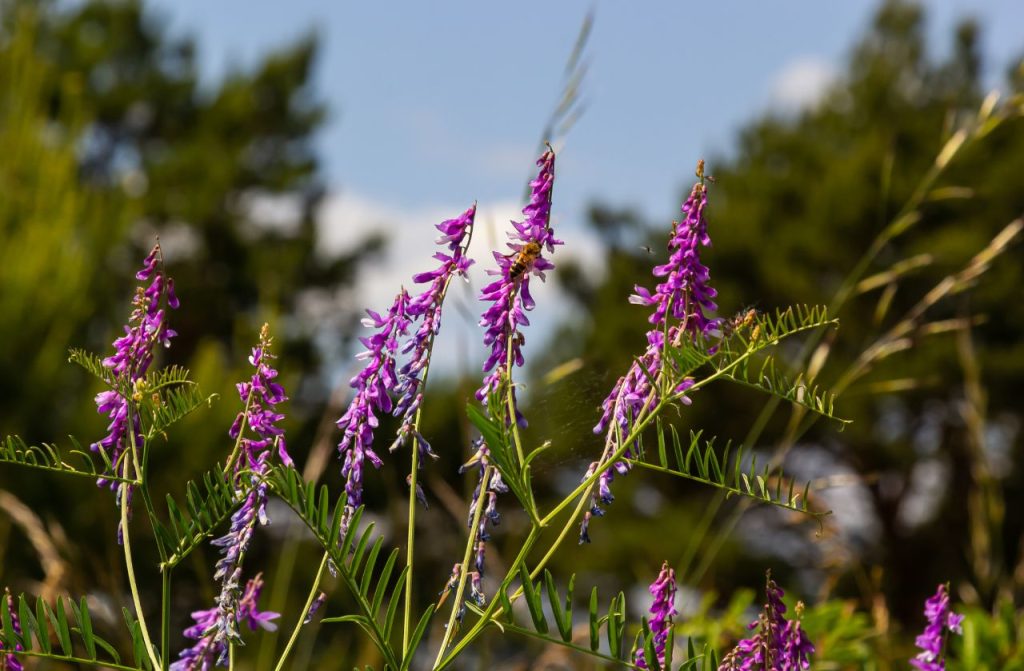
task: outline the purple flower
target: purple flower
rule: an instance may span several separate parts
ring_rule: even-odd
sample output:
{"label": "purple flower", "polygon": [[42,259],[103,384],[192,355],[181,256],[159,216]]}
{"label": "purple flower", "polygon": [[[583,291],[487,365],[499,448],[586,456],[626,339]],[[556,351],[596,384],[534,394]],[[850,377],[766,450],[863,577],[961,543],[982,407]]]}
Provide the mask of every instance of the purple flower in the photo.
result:
{"label": "purple flower", "polygon": [[[509,363],[522,367],[524,360],[521,349],[525,340],[518,327],[530,324],[525,313],[533,309],[535,304],[529,290],[530,276],[536,274],[544,281],[544,271],[554,269],[553,263],[543,256],[543,252],[554,253],[554,246],[564,244],[554,238],[550,224],[551,200],[554,177],[555,154],[550,148],[536,161],[540,169],[538,176],[530,184],[532,189],[530,203],[522,210],[525,217],[522,222],[512,222],[515,231],[509,234],[511,254],[493,253],[499,269],[487,272],[499,278],[482,289],[479,299],[492,304],[482,315],[480,325],[485,327],[484,344],[491,347],[491,352],[484,364],[483,371],[488,374],[475,394],[478,400],[484,401],[488,394],[497,390],[503,378],[509,374]],[[516,409],[516,420],[522,423],[523,419]]]}
{"label": "purple flower", "polygon": [[[16,608],[14,599],[9,589],[5,588],[4,598],[4,602],[11,620],[13,629],[15,634],[22,636],[22,630]],[[23,667],[17,655],[13,654],[0,654],[0,669],[12,671],[22,671]],[[14,650],[23,652],[24,648],[20,643],[15,645]],[[0,642],[0,651],[4,645]]]}
{"label": "purple flower", "polygon": [[327,596],[326,593],[321,591],[311,604],[303,620],[303,624],[309,624],[326,601]]}
{"label": "purple flower", "polygon": [[[102,361],[103,366],[110,370],[116,388],[102,392],[95,397],[98,413],[107,415],[110,420],[107,436],[89,446],[92,451],[105,454],[113,466],[109,475],[129,479],[128,452],[134,439],[135,448],[140,450],[143,442],[140,418],[135,407],[130,410],[129,397],[138,400],[144,391],[137,384],[146,374],[154,358],[154,348],[158,343],[168,346],[176,333],[167,326],[164,306],[175,309],[179,306],[172,280],[166,277],[163,268],[161,249],[158,242],[146,257],[143,267],[135,276],[142,282],[151,280],[147,287],[138,286],[132,302],[133,308],[123,336],[114,340],[115,353]],[[118,498],[124,490],[131,497],[131,487],[119,489],[121,483],[101,476],[96,484],[118,490]]]}
{"label": "purple flower", "polygon": [[717,307],[713,300],[718,293],[709,285],[709,270],[699,261],[699,246],[711,246],[704,211],[707,204],[707,192],[702,179],[693,188],[690,195],[681,208],[685,218],[675,224],[668,248],[671,253],[668,263],[653,268],[653,276],[664,278],[656,287],[653,293],[638,284],[635,288],[636,293],[629,298],[631,303],[656,307],[648,321],[657,327],[664,324],[668,315],[679,321],[682,330],[695,335],[708,332],[717,326],[717,321],[707,317],[704,311],[715,311]]}
{"label": "purple flower", "polygon": [[394,451],[407,442],[410,437],[415,436],[421,454],[420,465],[426,457],[437,458],[427,441],[415,429],[415,415],[423,400],[421,389],[429,362],[434,338],[440,330],[443,301],[452,278],[458,276],[465,278],[468,269],[474,262],[465,254],[476,213],[475,204],[457,218],[444,221],[436,226],[442,234],[437,243],[446,245],[450,253],[438,252],[433,257],[442,263],[434,270],[414,275],[413,281],[418,284],[429,284],[423,292],[408,301],[407,315],[414,320],[422,318],[419,328],[402,348],[403,355],[412,352],[411,359],[398,370],[398,397],[393,414],[402,417],[402,422],[390,451]]}
{"label": "purple flower", "polygon": [[[272,342],[267,324],[261,329],[259,346],[253,348],[249,361],[256,369],[250,380],[236,385],[244,408],[237,416],[227,434],[236,440],[236,450],[229,459],[226,469],[232,469],[236,479],[249,485],[243,505],[232,515],[229,532],[210,543],[221,548],[221,556],[215,567],[214,578],[220,582],[220,591],[214,608],[192,614],[198,623],[184,632],[187,637],[201,640],[192,651],[202,648],[219,659],[229,642],[241,642],[237,624],[254,609],[262,581],[259,576],[242,589],[242,563],[250,545],[256,524],[264,525],[270,523],[266,513],[267,492],[266,477],[269,473],[271,459],[276,453],[284,464],[293,464],[285,447],[284,431],[275,425],[285,417],[274,409],[276,405],[287,400],[284,388],[275,381],[279,373],[271,366],[274,358],[270,351]],[[207,668],[206,661],[200,666],[183,666],[179,668]],[[202,640],[210,637],[205,648]],[[248,436],[247,431],[256,435],[255,439]]]}
{"label": "purple flower", "polygon": [[787,608],[782,601],[784,593],[771,578],[769,572],[766,585],[767,601],[759,618],[748,627],[752,630],[757,628],[757,633],[751,638],[741,640],[733,650],[723,658],[718,671],[760,671],[765,668],[774,671],[799,671],[810,667],[809,657],[816,650],[801,627],[799,618],[803,610],[803,604],[798,602],[795,609],[799,619],[787,620],[784,616]]}
{"label": "purple flower", "polygon": [[[459,472],[461,474],[476,465],[479,479],[472,496],[466,525],[472,529],[473,520],[478,506],[483,505],[476,532],[475,577],[477,588],[484,573],[486,543],[490,538],[487,525],[493,527],[500,525],[500,515],[497,509],[497,495],[509,491],[496,468],[491,470],[491,475],[486,488],[486,492],[481,493],[481,482],[490,460],[489,449],[481,436],[473,441],[476,451],[471,459],[460,467]],[[477,602],[483,599],[482,592],[473,594]]]}
{"label": "purple flower", "polygon": [[[240,457],[231,456],[236,474],[243,467],[255,473],[265,474],[271,448],[275,446],[279,458],[283,464],[290,466],[294,464],[288,453],[283,430],[275,425],[285,417],[274,409],[276,405],[287,400],[283,387],[275,381],[279,373],[271,365],[276,357],[268,351],[272,343],[268,325],[264,324],[261,330],[259,346],[253,348],[249,360],[256,370],[248,382],[240,382],[236,386],[245,408],[239,412],[228,432],[230,437],[239,441]],[[247,426],[258,438],[254,440],[243,434]]]}
{"label": "purple flower", "polygon": [[946,667],[943,651],[946,638],[948,632],[962,634],[961,624],[964,616],[952,612],[947,584],[940,584],[935,595],[926,600],[924,611],[928,623],[922,633],[916,639],[915,644],[921,651],[909,664],[922,671],[944,671]]}
{"label": "purple flower", "polygon": [[[671,633],[673,616],[677,614],[674,604],[676,589],[676,584],[674,570],[669,567],[667,561],[664,562],[658,577],[649,587],[649,591],[655,600],[649,610],[652,616],[649,622],[649,626],[653,636],[652,642],[657,655],[659,665],[663,666],[665,661],[665,651],[667,640]],[[641,648],[636,651],[635,660],[636,665],[641,668],[649,668],[645,659],[645,650]]]}
{"label": "purple flower", "polygon": [[368,317],[363,320],[364,326],[378,329],[377,333],[369,337],[361,337],[360,342],[368,349],[357,355],[357,359],[368,359],[366,366],[349,382],[357,391],[347,410],[336,423],[344,434],[337,451],[345,456],[341,474],[346,478],[346,503],[345,526],[353,511],[362,503],[362,469],[364,460],[368,459],[376,469],[383,464],[372,448],[374,430],[378,425],[378,413],[392,413],[393,406],[390,394],[398,390],[398,380],[395,369],[395,360],[399,339],[405,335],[411,322],[408,311],[409,294],[403,289],[397,296],[386,317],[367,309]]}
{"label": "purple flower", "polygon": [[253,631],[258,627],[272,632],[277,626],[272,621],[280,617],[279,613],[258,610],[257,603],[264,584],[261,573],[247,583],[230,627],[236,636],[228,637],[224,631],[225,627],[217,608],[192,612],[192,618],[196,623],[183,632],[186,637],[197,641],[195,645],[182,651],[179,655],[179,660],[169,666],[171,671],[206,671],[216,666],[226,666],[228,655],[228,639],[237,637],[237,626],[244,623]]}
{"label": "purple flower", "polygon": [[[631,303],[649,306],[655,308],[648,320],[654,327],[646,333],[647,347],[643,355],[633,362],[625,375],[619,378],[608,397],[602,403],[602,415],[593,432],[606,435],[605,446],[600,459],[589,466],[585,480],[602,468],[598,489],[593,493],[590,508],[581,521],[580,543],[589,542],[589,524],[592,517],[604,514],[601,506],[613,502],[610,486],[615,474],[626,475],[631,467],[624,459],[608,465],[607,461],[629,434],[635,423],[659,404],[661,390],[658,385],[663,364],[662,353],[666,346],[679,346],[684,337],[694,341],[719,329],[720,320],[709,318],[705,312],[718,309],[713,300],[717,293],[709,284],[709,271],[700,261],[699,248],[710,244],[704,212],[707,202],[702,161],[698,166],[699,180],[682,206],[683,220],[675,223],[668,247],[670,254],[668,263],[654,267],[653,276],[665,279],[656,285],[654,293],[638,285],[629,299]],[[670,390],[686,405],[691,401],[683,394],[694,382],[687,378]],[[632,456],[627,449],[624,456]]]}

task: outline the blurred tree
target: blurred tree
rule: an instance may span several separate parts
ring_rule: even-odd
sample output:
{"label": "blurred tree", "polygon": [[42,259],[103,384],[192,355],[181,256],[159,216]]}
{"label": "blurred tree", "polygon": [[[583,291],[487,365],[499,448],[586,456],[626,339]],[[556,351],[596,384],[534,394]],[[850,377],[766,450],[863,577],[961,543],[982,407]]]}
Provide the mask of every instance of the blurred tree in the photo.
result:
{"label": "blurred tree", "polygon": [[[35,443],[76,435],[85,445],[102,436],[105,420],[96,414],[89,377],[66,362],[69,345],[106,353],[128,317],[135,271],[158,234],[183,307],[170,317],[178,336],[165,357],[190,367],[205,392],[221,395],[211,410],[191,416],[169,444],[154,451],[150,466],[159,488],[182,485],[231,451],[227,431],[240,406],[234,383],[251,375],[246,358],[263,321],[270,321],[283,382],[293,401],[285,407],[294,457],[301,462],[327,399],[327,367],[316,343],[341,341],[350,326],[343,299],[359,262],[383,246],[383,238],[370,236],[356,253],[328,258],[318,246],[316,212],[323,193],[312,137],[326,115],[310,83],[318,45],[311,36],[265,56],[248,70],[229,72],[220,82],[201,78],[192,39],[169,34],[164,21],[137,2],[41,2],[0,0],[0,315],[1,435],[16,433]],[[45,474],[4,472],[0,482],[45,518],[59,509],[68,539],[111,538],[116,512],[111,494],[88,483],[54,490]],[[63,587],[74,593],[93,588],[121,595],[116,547],[103,543],[85,552],[63,545],[71,567]],[[37,572],[27,544],[7,541],[11,528],[0,526],[0,545],[11,548],[1,566],[4,582],[22,586]],[[181,614],[184,619],[197,602],[183,588]],[[141,578],[152,590],[152,573]]]}
{"label": "blurred tree", "polygon": [[[741,130],[734,153],[707,161],[716,182],[711,185],[710,230],[714,245],[704,257],[719,293],[720,315],[729,316],[751,305],[767,311],[793,303],[829,303],[873,239],[909,199],[956,124],[977,114],[983,87],[978,25],[966,20],[956,28],[951,56],[940,62],[928,56],[922,7],[906,2],[886,2],[851,55],[847,68],[819,104],[790,116],[769,112]],[[1024,588],[1012,579],[1024,528],[1024,461],[1019,386],[1024,367],[1024,305],[1018,300],[1024,274],[1019,247],[997,263],[978,285],[927,312],[928,322],[979,313],[986,321],[976,328],[977,358],[984,384],[980,447],[972,450],[967,415],[966,360],[957,354],[956,337],[911,332],[910,350],[878,363],[840,399],[841,414],[856,421],[840,436],[830,427],[813,427],[799,442],[791,466],[829,460],[826,468],[803,467],[812,478],[843,467],[858,474],[867,515],[841,513],[865,532],[844,539],[850,551],[839,572],[860,579],[862,562],[882,566],[885,590],[900,614],[915,615],[921,598],[940,581],[970,579],[967,595],[991,605],[999,585]],[[817,381],[834,385],[862,352],[943,277],[962,268],[1003,227],[1024,211],[1024,123],[1017,117],[962,152],[918,207],[920,219],[908,233],[885,244],[864,275],[890,270],[896,262],[923,254],[919,266],[900,280],[857,292],[840,312],[841,328],[830,344],[828,364]],[[634,214],[597,206],[591,212],[592,226],[608,244],[605,278],[596,283],[563,262],[557,276],[591,317],[588,325],[568,324],[556,336],[544,370],[583,350],[589,370],[612,371],[607,389],[643,344],[644,316],[624,304],[634,282],[651,286],[650,266],[662,262],[668,226],[642,227]],[[769,552],[794,567],[827,565],[826,542],[795,546],[776,537],[753,544],[763,556],[738,555],[728,544],[720,555],[709,537],[698,554],[716,557],[715,582],[725,591],[740,573],[755,582]],[[740,440],[763,406],[756,396],[714,388],[701,392],[681,425]],[[679,538],[666,539],[626,510],[615,505],[602,524],[614,525],[616,516],[630,517],[629,533],[646,534],[669,558],[681,554]],[[595,444],[584,428],[550,424],[536,430],[561,434],[568,444]],[[790,415],[785,408],[773,415],[758,444],[767,446],[784,431]],[[568,384],[545,405],[578,404],[579,384]],[[628,568],[629,560],[594,542],[603,564]],[[891,380],[914,380],[909,389],[883,391]],[[754,535],[781,534],[780,528],[758,522]],[[969,559],[980,542],[989,550],[984,561]],[[687,528],[697,512],[680,511],[681,528]],[[1008,86],[1021,92],[1020,73]]]}
{"label": "blurred tree", "polygon": [[[301,392],[309,409],[325,399],[313,337],[323,325],[307,306],[334,302],[336,291],[348,282],[356,265],[354,256],[328,259],[316,253],[315,213],[322,194],[311,137],[325,115],[309,84],[317,46],[311,36],[266,57],[248,72],[232,71],[221,82],[200,82],[192,39],[168,34],[160,18],[144,10],[140,2],[33,3],[3,2],[0,58],[12,68],[16,41],[33,72],[6,79],[0,95],[19,102],[18,110],[38,127],[34,132],[16,134],[20,141],[47,144],[41,133],[57,134],[78,168],[65,177],[84,195],[104,194],[118,214],[97,216],[68,212],[65,219],[78,222],[77,234],[92,245],[88,250],[69,250],[77,259],[111,271],[91,287],[67,281],[80,302],[76,313],[65,313],[69,337],[41,351],[28,329],[24,340],[40,359],[58,360],[67,343],[104,351],[126,316],[130,273],[159,233],[179,293],[187,307],[173,318],[179,336],[169,354],[175,362],[188,363],[199,352],[203,362],[219,361],[230,369],[239,369],[262,320],[273,320],[293,395]],[[1,428],[51,438],[69,429],[44,412],[56,378],[31,377],[32,399],[23,399],[28,377],[13,373],[6,378],[21,381],[3,391],[12,400]],[[58,242],[66,237],[48,217],[29,218],[13,208],[6,218],[10,235],[48,235]],[[8,299],[31,307],[39,292],[25,290],[4,292]],[[54,315],[37,311],[23,326],[48,329]],[[4,365],[21,371],[24,349],[5,352]],[[11,237],[3,247],[13,254],[31,255],[32,250]],[[5,152],[5,170],[19,170],[21,153]],[[48,181],[41,178],[20,188],[26,198]],[[383,240],[372,237],[360,252],[379,248]],[[230,391],[230,377],[209,391]],[[37,160],[31,166],[42,172],[49,161]],[[344,325],[337,316],[331,327]]]}

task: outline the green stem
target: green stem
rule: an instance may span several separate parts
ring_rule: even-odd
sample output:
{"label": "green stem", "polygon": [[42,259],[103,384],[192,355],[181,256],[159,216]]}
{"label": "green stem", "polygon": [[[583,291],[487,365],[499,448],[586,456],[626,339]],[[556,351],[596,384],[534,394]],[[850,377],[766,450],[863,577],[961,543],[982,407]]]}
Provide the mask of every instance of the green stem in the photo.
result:
{"label": "green stem", "polygon": [[[508,572],[499,589],[504,592],[518,571],[520,566],[538,539],[542,529],[546,526],[575,499],[579,498],[576,508],[560,531],[558,536],[538,563],[530,572],[531,578],[537,577],[564,541],[586,503],[591,489],[604,470],[599,467],[592,475],[585,480],[540,521],[540,524],[533,526],[518,555],[509,568]],[[458,653],[476,638],[487,624],[503,612],[497,599],[493,599],[478,621],[454,647],[450,653],[441,659],[448,640],[451,622],[446,633],[446,637],[433,668],[437,671],[446,667],[456,658]],[[663,399],[651,411],[648,415],[635,424],[629,435],[607,459],[601,461],[605,464],[609,464],[620,458],[637,437],[650,423],[666,404]],[[514,601],[521,593],[521,588],[509,598]]]}
{"label": "green stem", "polygon": [[248,419],[248,412],[253,394],[250,393],[245,405],[242,415],[242,422],[241,422],[235,444],[224,467],[223,473],[227,475],[230,471],[240,451]]}
{"label": "green stem", "polygon": [[[407,534],[407,564],[408,574],[404,589],[403,628],[402,648],[403,654],[407,654],[411,629],[411,614],[413,606],[413,584],[415,536],[416,508],[416,489],[418,485],[419,451],[419,442],[414,431],[411,443],[411,467],[409,479],[409,492]],[[414,420],[414,428],[418,429],[420,417],[420,412],[418,408]]]}
{"label": "green stem", "polygon": [[122,545],[124,552],[126,568],[133,602],[148,656],[154,668],[163,668],[155,651],[145,619],[135,575],[131,546],[128,518],[128,485],[122,485],[120,490],[121,506],[121,519]]}
{"label": "green stem", "polygon": [[[498,599],[493,599],[478,620],[462,639],[455,643],[451,651],[440,662],[436,661],[433,667],[434,671],[439,671],[449,665],[457,658],[461,651],[467,647],[497,615],[502,612]],[[540,533],[540,527],[532,527],[523,543],[519,553],[513,561],[499,587],[499,591],[505,591],[519,572],[519,566],[523,563],[539,537]]]}
{"label": "green stem", "polygon": [[[148,656],[155,668],[162,668],[150,636],[149,629],[146,623],[135,574],[128,517],[129,485],[122,484],[119,491],[120,499],[120,525],[125,562],[133,602]],[[128,408],[129,425],[128,429],[129,441],[129,448],[136,478],[139,482],[140,490],[146,487],[144,472],[141,468],[136,441],[134,420],[136,413],[129,397],[126,401]]]}
{"label": "green stem", "polygon": [[[618,460],[627,450],[640,434],[660,412],[667,402],[662,398],[646,417],[635,423],[629,434],[609,457],[603,460],[603,464],[610,464]],[[584,480],[546,515],[541,520],[541,526],[545,526],[575,499],[582,494],[589,492],[590,487],[599,479],[604,470],[599,466],[592,475]]]}
{"label": "green stem", "polygon": [[[416,490],[418,485],[419,449],[418,431],[422,414],[422,404],[417,409],[413,421],[411,465],[409,480],[409,493],[407,547],[407,566],[408,572],[405,587],[403,614],[403,653],[407,651],[412,626],[411,619],[413,604],[415,532],[416,508]],[[427,357],[418,389],[420,393],[425,389],[429,373],[430,360],[439,325],[439,321],[431,330],[427,343]],[[450,272],[437,298],[437,308],[442,307],[453,276]],[[472,239],[473,228],[470,226],[461,251],[465,254]]]}
{"label": "green stem", "polygon": [[485,469],[480,481],[479,490],[462,562],[459,580],[445,632],[434,663],[435,669],[441,661],[452,637],[456,618],[462,607],[462,601],[469,572],[468,567],[472,553],[476,545],[479,524],[490,479],[493,469],[489,464]]}
{"label": "green stem", "polygon": [[170,594],[171,578],[170,569],[162,571],[161,577],[162,585],[161,607],[162,611],[161,620],[161,645],[162,663],[161,670],[167,671],[169,664],[170,652],[169,648],[171,611]]}
{"label": "green stem", "polygon": [[[511,427],[519,465],[525,463],[525,456],[518,430],[513,380],[512,379],[513,349],[516,332],[508,334],[506,341],[506,364],[505,368],[506,400],[508,416],[508,423]],[[518,284],[515,290],[510,296],[509,314],[514,310],[515,299],[518,294]]]}
{"label": "green stem", "polygon": [[275,667],[275,671],[281,671],[287,657],[297,640],[300,630],[303,625],[318,591],[330,554],[325,552],[320,563],[317,573],[313,582],[305,603],[290,637]]}

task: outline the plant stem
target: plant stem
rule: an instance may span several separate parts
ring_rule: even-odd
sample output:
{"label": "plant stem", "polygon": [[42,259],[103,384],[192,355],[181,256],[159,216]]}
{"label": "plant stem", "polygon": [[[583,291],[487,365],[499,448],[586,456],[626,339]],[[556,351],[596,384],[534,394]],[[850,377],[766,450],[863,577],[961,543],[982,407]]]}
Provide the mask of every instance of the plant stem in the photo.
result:
{"label": "plant stem", "polygon": [[[558,536],[538,563],[530,572],[531,578],[536,577],[543,569],[563,542],[589,497],[591,489],[603,470],[599,467],[595,472],[568,495],[549,513],[541,520],[539,525],[533,526],[518,555],[509,567],[508,572],[499,589],[504,591],[518,573],[518,569],[536,542],[543,528],[575,499],[579,498],[576,508],[561,530]],[[447,657],[442,657],[449,638],[452,624],[450,620],[441,649],[433,667],[434,671],[439,671],[444,668],[457,656],[458,652],[474,640],[488,623],[503,612],[498,600],[493,599],[478,621],[456,645]],[[661,410],[666,402],[662,399],[646,417],[634,425],[633,429],[617,450],[602,463],[609,464],[620,458],[628,448]],[[509,597],[514,601],[521,593],[521,589]],[[474,513],[478,518],[479,508]],[[474,519],[474,527],[478,520]]]}
{"label": "plant stem", "polygon": [[[413,585],[416,508],[416,489],[418,485],[419,453],[419,442],[414,430],[411,443],[411,467],[409,479],[409,496],[407,528],[407,564],[408,573],[404,590],[403,629],[402,647],[403,655],[407,652],[409,641],[411,625],[411,614],[413,606]],[[421,411],[417,409],[414,420],[414,427],[418,430]]]}
{"label": "plant stem", "polygon": [[[483,629],[501,610],[498,599],[494,599],[489,604],[479,619],[465,636],[456,643],[450,653],[441,662],[435,661],[433,671],[439,671],[449,665],[465,647],[469,645],[480,633]],[[519,553],[513,561],[499,587],[499,591],[505,591],[519,572],[519,566],[523,563],[539,537],[541,528],[533,526],[523,543]]]}
{"label": "plant stem", "polygon": [[[162,668],[150,636],[149,629],[146,623],[136,579],[132,554],[128,514],[130,491],[129,485],[123,484],[119,488],[120,506],[120,528],[126,568],[133,602],[148,656],[155,668]],[[129,396],[126,400],[128,408],[129,426],[128,430],[129,440],[129,447],[135,472],[135,479],[139,481],[139,487],[144,488],[146,484],[143,470],[141,469],[136,442],[135,412]]]}
{"label": "plant stem", "polygon": [[155,651],[144,616],[135,575],[131,546],[128,518],[128,485],[122,483],[120,492],[121,504],[121,518],[122,546],[124,550],[125,562],[133,602],[147,653],[154,668],[163,668]]}
{"label": "plant stem", "polygon": [[307,599],[289,639],[275,667],[275,671],[281,671],[288,655],[296,642],[300,630],[303,625],[318,591],[325,570],[329,559],[329,553],[325,552],[320,563],[318,570],[309,592]]}
{"label": "plant stem", "polygon": [[252,397],[251,391],[246,401],[245,407],[242,413],[242,421],[239,427],[238,435],[232,451],[228,459],[225,463],[223,472],[226,476],[230,471],[236,458],[238,457],[248,420],[248,412]]}
{"label": "plant stem", "polygon": [[[419,454],[419,429],[422,413],[422,404],[414,414],[411,447],[411,467],[409,479],[409,495],[407,545],[407,566],[408,572],[405,587],[403,615],[403,655],[407,648],[411,632],[411,614],[413,606],[414,564],[416,505],[416,492],[418,484]],[[453,275],[449,273],[438,295],[437,302],[437,323],[433,323],[426,347],[427,357],[417,389],[421,393],[425,389],[429,373],[430,361],[436,336],[440,326],[440,311],[446,297]],[[472,238],[472,227],[470,227],[463,249],[464,254]]]}
{"label": "plant stem", "polygon": [[161,606],[162,610],[161,623],[161,643],[162,667],[163,671],[168,671],[170,652],[169,648],[170,628],[171,611],[170,594],[171,579],[170,569],[164,569],[161,576],[162,586]]}
{"label": "plant stem", "polygon": [[[511,332],[506,339],[506,365],[505,369],[506,387],[506,398],[508,417],[508,423],[511,427],[519,465],[524,464],[525,456],[518,430],[513,380],[512,379],[513,349],[516,332]],[[518,295],[519,287],[517,284],[515,291],[510,296],[509,314],[515,309],[515,300]]]}
{"label": "plant stem", "polygon": [[479,523],[490,478],[494,467],[487,465],[480,481],[479,490],[467,541],[461,566],[460,576],[455,597],[445,632],[434,663],[435,668],[439,664],[452,637],[456,618],[462,607],[462,600],[469,571],[468,566],[477,538]]}

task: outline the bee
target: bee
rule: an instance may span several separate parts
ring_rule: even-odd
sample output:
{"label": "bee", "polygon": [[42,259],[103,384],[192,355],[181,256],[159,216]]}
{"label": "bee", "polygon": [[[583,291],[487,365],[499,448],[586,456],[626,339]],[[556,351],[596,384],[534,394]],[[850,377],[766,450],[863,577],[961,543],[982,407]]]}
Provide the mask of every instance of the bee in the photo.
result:
{"label": "bee", "polygon": [[542,252],[542,247],[537,241],[531,241],[526,243],[518,253],[509,268],[509,279],[515,281],[529,269]]}
{"label": "bee", "polygon": [[758,337],[760,329],[760,324],[755,325],[757,315],[757,310],[753,308],[749,308],[730,319],[725,322],[723,331],[727,337],[745,330],[755,324],[754,332],[755,334],[752,338],[753,341]]}
{"label": "bee", "polygon": [[748,327],[754,323],[757,313],[756,309],[750,308],[742,317],[737,319],[736,329]]}
{"label": "bee", "polygon": [[711,175],[705,174],[705,163],[704,159],[699,159],[696,167],[695,174],[700,181],[702,185],[705,180],[709,181],[713,183],[716,181]]}

